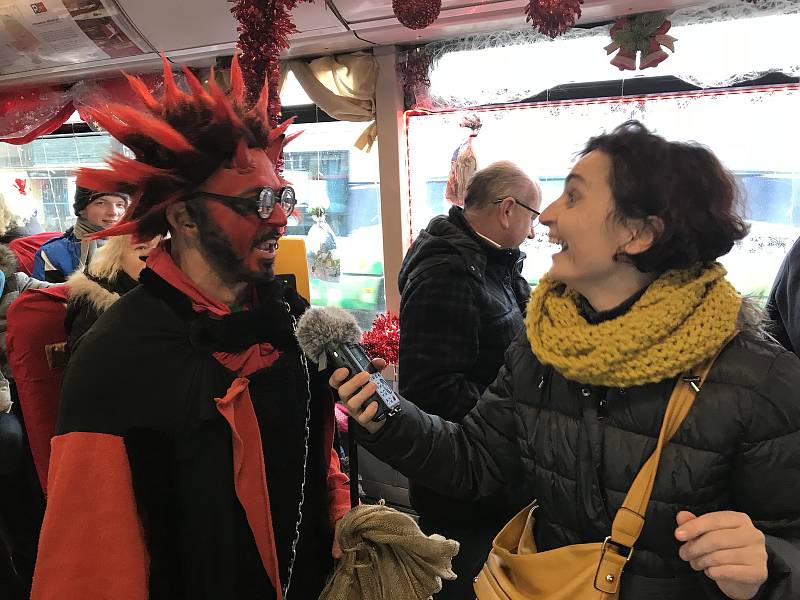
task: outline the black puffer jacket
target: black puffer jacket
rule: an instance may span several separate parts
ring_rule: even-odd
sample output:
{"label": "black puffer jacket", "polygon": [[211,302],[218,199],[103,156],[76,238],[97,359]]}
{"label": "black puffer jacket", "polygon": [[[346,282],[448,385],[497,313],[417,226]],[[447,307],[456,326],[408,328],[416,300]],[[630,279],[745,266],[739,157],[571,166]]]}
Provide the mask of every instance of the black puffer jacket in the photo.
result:
{"label": "black puffer jacket", "polygon": [[[438,216],[422,231],[407,254],[399,275],[401,334],[399,352],[402,369],[399,382],[400,394],[429,413],[458,422],[474,407],[486,387],[495,379],[508,346],[524,328],[523,314],[530,294],[530,287],[520,273],[525,255],[518,249],[503,249],[495,247],[476,233],[466,220],[461,209],[453,206],[447,216]],[[411,481],[411,502],[423,517],[459,521],[481,519],[504,521],[509,515],[493,501],[476,510],[476,506],[450,502]]]}
{"label": "black puffer jacket", "polygon": [[447,216],[436,216],[420,234],[406,255],[399,275],[401,336],[400,343],[400,363],[404,366],[399,381],[401,394],[430,412],[457,422],[471,410],[486,387],[495,379],[507,348],[524,327],[523,315],[530,293],[530,287],[520,273],[525,255],[518,249],[503,249],[494,247],[474,231],[464,217],[461,209],[453,206]]}
{"label": "black puffer jacket", "polygon": [[[539,500],[534,538],[540,551],[577,543],[601,541],[609,534],[612,520],[636,474],[653,450],[674,381],[670,380],[622,390],[586,386],[568,380],[536,359],[524,334],[508,350],[502,372],[460,426],[425,414],[409,403],[374,436],[362,436],[365,447],[407,475],[435,488],[465,498],[482,497],[513,481],[523,501]],[[740,334],[720,355],[693,408],[673,440],[664,450],[643,533],[623,576],[622,598],[677,600],[724,597],[713,582],[691,570],[678,556],[679,546],[674,537],[676,512],[685,509],[698,514],[723,510],[745,511],[768,537],[769,579],[758,599],[786,600],[800,596],[800,359],[752,331]],[[653,585],[646,578],[658,578],[658,594],[637,592],[637,585]]]}
{"label": "black puffer jacket", "polygon": [[800,355],[800,289],[800,238],[794,244],[786,256],[776,276],[766,307],[769,331],[784,347]]}

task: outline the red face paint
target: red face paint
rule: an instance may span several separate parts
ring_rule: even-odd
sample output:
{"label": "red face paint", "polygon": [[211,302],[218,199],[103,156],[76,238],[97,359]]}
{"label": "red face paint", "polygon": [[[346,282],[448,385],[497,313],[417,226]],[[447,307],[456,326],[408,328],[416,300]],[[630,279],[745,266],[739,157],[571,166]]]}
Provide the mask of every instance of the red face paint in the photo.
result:
{"label": "red face paint", "polygon": [[231,168],[222,168],[209,178],[200,189],[207,192],[252,199],[252,211],[244,215],[221,200],[207,199],[206,208],[210,218],[226,237],[230,246],[240,261],[241,270],[250,273],[261,273],[274,262],[278,239],[283,234],[288,218],[277,202],[268,219],[261,219],[256,210],[256,197],[258,188],[269,186],[277,189],[281,187],[281,181],[275,172],[274,166],[263,150],[248,149],[250,164],[246,169],[235,165]]}

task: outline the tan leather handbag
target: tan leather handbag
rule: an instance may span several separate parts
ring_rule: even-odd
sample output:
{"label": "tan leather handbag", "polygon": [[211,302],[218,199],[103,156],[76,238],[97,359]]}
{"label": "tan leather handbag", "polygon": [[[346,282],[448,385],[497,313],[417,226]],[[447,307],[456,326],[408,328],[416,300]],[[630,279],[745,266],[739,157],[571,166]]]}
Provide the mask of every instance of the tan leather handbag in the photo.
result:
{"label": "tan leather handbag", "polygon": [[535,501],[515,516],[500,532],[493,541],[493,547],[481,572],[475,580],[474,587],[478,600],[614,600],[618,598],[622,571],[634,552],[633,548],[644,526],[644,516],[651,494],[663,446],[672,438],[688,413],[716,357],[695,369],[699,376],[687,375],[679,379],[670,397],[655,451],[641,468],[613,522],[611,533],[604,542],[572,545],[544,552],[537,552],[533,536]]}

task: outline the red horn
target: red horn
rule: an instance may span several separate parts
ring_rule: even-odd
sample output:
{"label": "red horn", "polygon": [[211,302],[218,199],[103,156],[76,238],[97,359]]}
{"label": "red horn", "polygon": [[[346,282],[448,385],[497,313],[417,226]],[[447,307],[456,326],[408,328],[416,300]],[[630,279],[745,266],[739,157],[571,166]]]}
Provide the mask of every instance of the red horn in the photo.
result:
{"label": "red horn", "polygon": [[231,84],[231,91],[230,95],[234,103],[244,105],[244,101],[245,87],[242,73],[239,62],[238,56],[235,52],[232,59],[230,72]]}

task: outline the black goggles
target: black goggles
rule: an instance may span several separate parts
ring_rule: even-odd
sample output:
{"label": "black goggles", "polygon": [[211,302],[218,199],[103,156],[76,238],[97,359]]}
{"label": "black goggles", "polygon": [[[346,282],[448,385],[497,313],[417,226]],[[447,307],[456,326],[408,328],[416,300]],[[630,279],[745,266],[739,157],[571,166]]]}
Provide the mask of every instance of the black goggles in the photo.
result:
{"label": "black goggles", "polygon": [[206,197],[229,202],[252,202],[256,212],[261,219],[268,219],[276,203],[277,202],[288,217],[293,211],[297,201],[294,189],[289,186],[276,189],[269,187],[258,188],[253,196],[242,197],[240,196],[231,196],[201,191],[194,193],[189,197]]}

